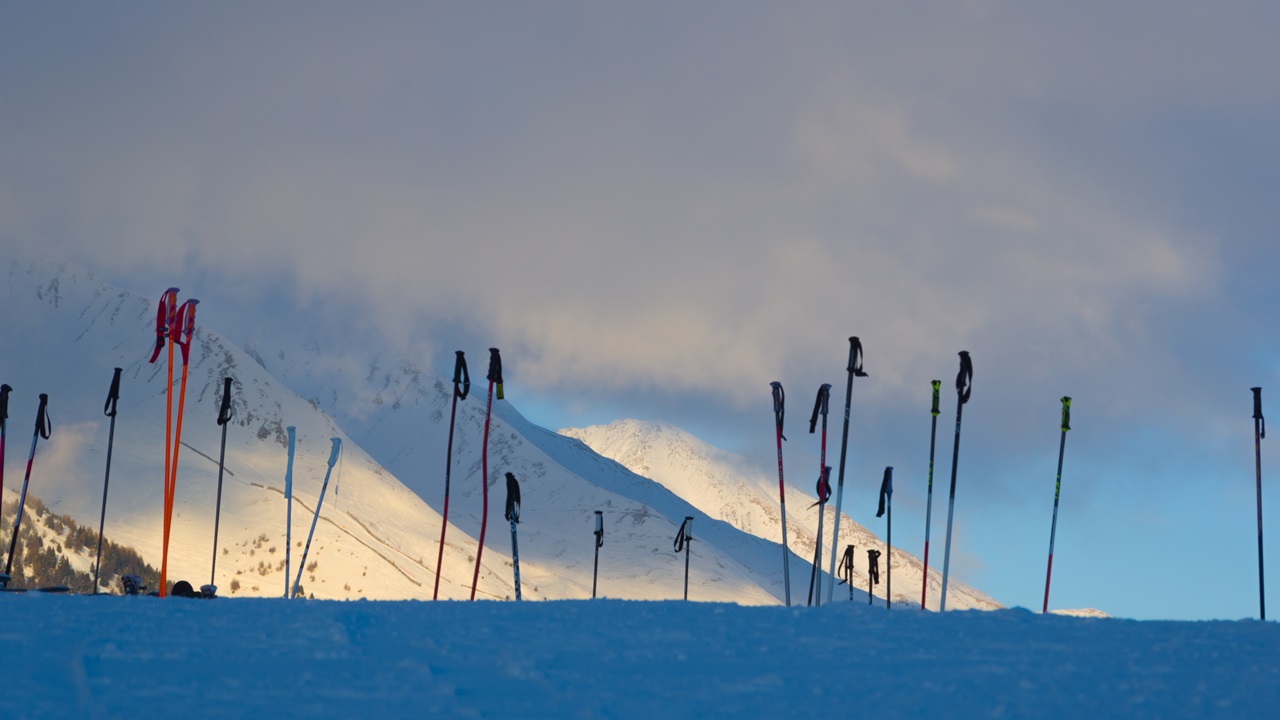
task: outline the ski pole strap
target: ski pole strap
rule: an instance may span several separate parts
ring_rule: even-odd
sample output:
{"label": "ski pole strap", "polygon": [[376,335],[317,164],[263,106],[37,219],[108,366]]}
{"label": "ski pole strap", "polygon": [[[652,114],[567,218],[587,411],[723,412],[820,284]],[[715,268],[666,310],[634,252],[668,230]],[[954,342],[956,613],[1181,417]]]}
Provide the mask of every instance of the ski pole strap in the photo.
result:
{"label": "ski pole strap", "polygon": [[814,505],[823,505],[828,501],[831,495],[831,487],[829,482],[830,466],[824,466],[823,470],[817,482],[816,491],[818,502]]}
{"label": "ski pole strap", "polygon": [[678,553],[684,550],[688,543],[693,540],[691,533],[691,524],[694,517],[686,516],[680,527],[674,542],[674,551]]}
{"label": "ski pole strap", "polygon": [[599,548],[603,546],[604,529],[603,524],[603,515],[602,511],[595,511],[595,529],[594,533],[596,542],[596,548]]}
{"label": "ski pole strap", "polygon": [[1071,397],[1065,396],[1061,398],[1062,407],[1061,430],[1065,432],[1070,430],[1070,413]]}
{"label": "ski pole strap", "polygon": [[848,544],[840,561],[839,584],[852,584],[854,564],[854,544]]}
{"label": "ski pole strap", "polygon": [[[117,413],[117,404],[119,397],[119,391],[122,369],[118,367],[114,369],[113,379],[111,383],[104,407],[104,415],[108,417],[115,417]],[[7,396],[8,386],[6,385],[3,390],[6,396],[4,404],[7,404]],[[0,419],[4,416],[6,408],[0,410]]]}
{"label": "ski pole strap", "polygon": [[956,387],[960,404],[962,405],[967,403],[970,397],[973,371],[972,362],[968,351],[959,351],[960,367],[956,382]]}
{"label": "ski pole strap", "polygon": [[828,414],[829,399],[831,384],[825,383],[820,386],[817,394],[813,411],[810,422],[810,433],[814,433],[820,415],[825,418]]}
{"label": "ski pole strap", "polygon": [[[782,385],[778,380],[770,383],[772,390],[775,418],[777,428],[780,434],[784,425],[785,407],[785,393]],[[786,436],[783,436],[784,441]]]}
{"label": "ski pole strap", "polygon": [[176,316],[178,287],[171,287],[162,294],[158,304],[156,326],[156,340],[154,350],[149,362],[154,364],[165,345],[166,338],[170,335],[171,328],[174,324]]}
{"label": "ski pole strap", "polygon": [[857,377],[868,377],[867,373],[863,371],[862,362],[862,346],[859,338],[855,336],[849,337],[850,345],[850,352],[848,365],[846,369]]}
{"label": "ski pole strap", "polygon": [[879,503],[876,517],[880,517],[884,515],[887,502],[891,503],[891,497],[893,493],[892,479],[893,467],[885,467],[885,472],[883,478],[879,496]]}
{"label": "ski pole strap", "polygon": [[454,393],[458,398],[465,400],[469,393],[471,383],[463,350],[457,350],[456,355],[454,373],[453,377]]}
{"label": "ski pole strap", "polygon": [[183,364],[187,364],[189,360],[190,345],[194,331],[194,323],[196,307],[200,301],[193,299],[189,299],[182,304],[177,313],[176,319],[170,327],[170,336],[181,349]]}
{"label": "ski pole strap", "polygon": [[[1254,403],[1254,409],[1253,418],[1260,422],[1260,438],[1265,438],[1265,420],[1262,412],[1261,387],[1255,387],[1250,389],[1252,390]],[[4,418],[3,411],[0,411],[0,419]],[[8,386],[4,386],[6,393]]]}
{"label": "ski pole strap", "polygon": [[39,396],[39,403],[36,421],[35,422],[35,431],[42,439],[49,439],[51,431],[51,421],[47,413],[48,395],[42,392]]}
{"label": "ski pole strap", "polygon": [[520,490],[518,482],[514,474],[506,471],[505,475],[507,483],[507,493],[504,519],[514,523],[519,523],[521,500]]}
{"label": "ski pole strap", "polygon": [[8,418],[8,408],[9,398],[12,388],[7,384],[0,384],[0,422],[2,422]]}
{"label": "ski pole strap", "polygon": [[231,393],[232,377],[225,377],[223,391],[222,399],[217,419],[217,425],[222,426],[227,424],[234,414],[231,403]]}
{"label": "ski pole strap", "polygon": [[497,391],[497,399],[503,399],[503,388],[502,363],[500,353],[498,348],[489,348],[490,358],[487,379],[496,385]]}
{"label": "ski pole strap", "polygon": [[940,411],[939,409],[940,389],[941,381],[936,379],[931,381],[932,391],[932,407],[931,412],[933,416],[938,416]]}
{"label": "ski pole strap", "polygon": [[880,580],[879,565],[879,559],[882,553],[878,550],[870,549],[866,552],[868,553],[869,571],[868,570],[869,579],[872,585],[879,584]]}

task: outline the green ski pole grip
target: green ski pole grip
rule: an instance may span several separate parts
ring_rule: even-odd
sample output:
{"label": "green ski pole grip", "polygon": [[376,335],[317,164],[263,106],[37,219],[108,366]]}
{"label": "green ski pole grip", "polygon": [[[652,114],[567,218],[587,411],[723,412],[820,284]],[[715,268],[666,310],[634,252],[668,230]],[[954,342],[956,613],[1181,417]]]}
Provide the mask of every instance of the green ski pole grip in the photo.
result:
{"label": "green ski pole grip", "polygon": [[1061,397],[1062,409],[1061,429],[1065,432],[1070,430],[1070,407],[1072,399],[1068,396]]}
{"label": "green ski pole grip", "polygon": [[931,412],[934,417],[940,414],[939,406],[940,392],[941,381],[936,379],[931,381],[932,389],[932,407]]}

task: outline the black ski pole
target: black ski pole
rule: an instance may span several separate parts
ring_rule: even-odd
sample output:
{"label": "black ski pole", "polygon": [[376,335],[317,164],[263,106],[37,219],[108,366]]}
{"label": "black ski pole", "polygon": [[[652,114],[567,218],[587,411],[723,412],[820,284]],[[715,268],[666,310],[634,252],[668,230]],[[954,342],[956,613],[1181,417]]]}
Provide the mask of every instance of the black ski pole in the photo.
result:
{"label": "black ski pole", "polygon": [[810,421],[810,434],[815,432],[819,417],[821,417],[822,429],[820,448],[820,474],[818,482],[819,499],[817,505],[819,509],[819,520],[814,559],[811,574],[809,605],[820,605],[822,580],[821,573],[821,566],[823,539],[823,522],[825,514],[825,504],[830,495],[829,473],[830,469],[826,464],[827,422],[831,384],[825,383],[820,386],[815,400],[815,404]]}
{"label": "black ski pole", "polygon": [[517,534],[517,526],[519,522],[521,503],[521,496],[518,481],[512,472],[506,472],[505,476],[507,483],[507,492],[504,517],[509,521],[511,529],[515,595],[517,601],[522,600],[519,566],[519,560]]}
{"label": "black ski pole", "polygon": [[782,443],[785,439],[783,432],[785,395],[781,382],[773,381],[771,385],[773,398],[776,428],[781,520],[782,534],[782,546],[785,600],[789,608],[791,604],[791,598],[789,572],[789,549],[787,535],[787,522],[785,506],[785,484],[784,479]]}
{"label": "black ski pole", "polygon": [[4,477],[5,441],[7,433],[8,403],[12,388],[7,384],[0,384],[0,498],[3,498]]}
{"label": "black ski pole", "polygon": [[595,513],[595,528],[594,532],[595,544],[595,557],[593,565],[593,580],[592,599],[596,599],[597,593],[598,565],[599,551],[603,544],[604,531],[603,522],[603,512],[597,510]]}
{"label": "black ski pole", "polygon": [[847,584],[849,591],[849,600],[853,601],[853,581],[854,559],[854,544],[848,544],[840,560],[840,580],[839,584]]}
{"label": "black ski pole", "polygon": [[1070,428],[1070,412],[1071,398],[1064,395],[1061,399],[1062,406],[1060,443],[1054,499],[1045,590],[1042,614],[1047,613],[1056,533],[1056,524],[1058,513],[1062,471],[1066,435]]}
{"label": "black ski pole", "polygon": [[[822,533],[825,505],[831,494],[831,489],[829,481],[830,467],[825,465],[817,482],[816,491],[819,500],[815,504],[819,509],[819,518],[818,531],[815,546],[815,554],[811,567],[811,582],[809,587],[808,606],[821,605],[821,554],[823,531]],[[815,580],[817,585],[817,592],[815,595]]]}
{"label": "black ski pole", "polygon": [[[832,533],[832,547],[829,574],[835,578],[836,554],[838,547],[844,479],[848,443],[853,377],[868,377],[862,366],[862,347],[858,336],[849,337],[850,349],[847,367],[848,377],[846,393],[840,459],[838,469],[834,521]],[[827,602],[832,600],[835,582],[828,587]]]}
{"label": "black ski pole", "polygon": [[968,402],[971,390],[973,367],[968,351],[960,351],[960,367],[956,381],[956,387],[958,399],[952,464],[946,537],[944,551],[944,564],[940,604],[940,612],[944,612],[946,608],[949,568],[956,485],[958,459],[963,406]]}
{"label": "black ski pole", "polygon": [[477,545],[476,562],[471,590],[470,600],[474,601],[477,589],[487,524],[488,492],[487,457],[488,442],[495,385],[499,401],[503,398],[503,385],[502,364],[499,348],[489,348],[490,356],[487,377],[489,385],[482,444],[482,508],[480,532]]}
{"label": "black ski pole", "polygon": [[692,516],[686,516],[679,530],[674,542],[674,550],[677,554],[682,551],[685,553],[684,600],[688,601],[689,563],[690,550],[693,539],[691,534]]}
{"label": "black ski pole", "polygon": [[204,594],[211,596],[216,593],[216,586],[215,582],[216,570],[217,546],[219,532],[221,499],[225,464],[225,451],[227,432],[227,427],[234,413],[231,401],[231,388],[233,379],[225,376],[224,381],[223,394],[216,422],[222,428],[219,461],[219,466],[215,510],[215,524],[213,542],[213,553],[211,565],[211,574],[208,588],[200,588]]}
{"label": "black ski pole", "polygon": [[892,475],[893,467],[886,467],[880,490],[879,505],[876,517],[886,516],[886,608],[891,608],[891,586],[892,550],[891,531],[892,523],[891,500],[893,492]]}
{"label": "black ski pole", "polygon": [[1260,440],[1265,438],[1265,422],[1262,411],[1261,387],[1253,387],[1252,390],[1254,402],[1255,438],[1255,453],[1257,486],[1257,507],[1259,574],[1260,619],[1265,620],[1265,592],[1264,585],[1263,552],[1262,499],[1262,484]]}
{"label": "black ski pole", "polygon": [[42,392],[39,396],[39,403],[31,447],[16,517],[14,530],[9,549],[4,573],[0,577],[0,588],[6,587],[11,577],[12,564],[24,511],[25,502],[35,454],[37,442],[40,438],[49,439],[51,431],[51,425],[47,411],[48,395]]}
{"label": "black ski pole", "polygon": [[[104,488],[100,518],[100,524],[94,573],[92,594],[99,594],[99,584],[101,555],[105,522],[105,514],[113,449],[114,433],[119,395],[120,380],[123,369],[116,367],[113,376],[104,408],[104,415],[110,418],[109,427],[109,437],[106,458],[106,466],[104,478]],[[0,456],[0,464],[4,460]]]}
{"label": "black ski pole", "polygon": [[438,599],[438,594],[448,520],[453,443],[457,404],[458,400],[465,400],[470,391],[470,380],[463,350],[456,351],[450,418],[446,455],[445,486],[441,533],[441,537],[438,550],[437,569],[433,593],[433,600]]}
{"label": "black ski pole", "polygon": [[927,486],[926,525],[924,540],[923,571],[921,610],[926,610],[928,579],[931,516],[931,505],[933,490],[933,477],[937,420],[939,413],[939,401],[941,380],[931,380],[932,396],[930,447]]}

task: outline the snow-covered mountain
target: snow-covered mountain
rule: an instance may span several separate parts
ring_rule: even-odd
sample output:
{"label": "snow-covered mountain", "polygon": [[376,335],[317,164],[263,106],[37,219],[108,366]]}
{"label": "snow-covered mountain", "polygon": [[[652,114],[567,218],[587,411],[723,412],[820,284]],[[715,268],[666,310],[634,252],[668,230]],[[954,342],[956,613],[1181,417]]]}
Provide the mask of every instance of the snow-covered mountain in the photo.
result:
{"label": "snow-covered mountain", "polygon": [[[315,597],[431,598],[441,522],[444,452],[448,427],[450,384],[406,362],[373,355],[359,385],[322,387],[326,368],[352,362],[314,347],[246,352],[198,317],[188,373],[168,576],[203,583],[214,557],[213,532],[220,436],[216,418],[223,377],[232,377],[234,418],[228,428],[216,580],[224,594],[276,596],[285,593],[285,502],[286,426],[297,426],[291,570],[296,567],[321,487],[331,436],[345,441],[301,582]],[[147,363],[154,340],[155,299],[109,287],[82,269],[10,262],[0,288],[0,319],[11,341],[1,356],[3,381],[12,385],[9,431],[28,426],[40,391],[49,393],[54,436],[38,445],[31,490],[54,510],[91,524],[99,514],[108,425],[100,410],[114,366],[124,368],[107,512],[107,536],[137,549],[151,563],[159,566],[167,378],[164,354],[154,366]],[[680,597],[683,586],[683,559],[672,551],[672,541],[684,516],[695,516],[691,598],[767,605],[783,598],[781,579],[773,577],[779,546],[706,515],[668,489],[597,455],[583,444],[530,424],[508,401],[494,400],[488,464],[489,524],[478,596],[496,598],[513,596],[509,531],[501,516],[504,472],[515,472],[525,493],[520,537],[523,595],[531,599],[588,597],[591,593],[594,510],[606,513],[606,539],[600,554],[599,589],[603,596],[643,599]],[[485,394],[475,392],[459,405],[442,597],[468,597],[483,503],[480,477]],[[11,442],[5,475],[20,478],[24,463]],[[293,391],[284,378],[312,384],[305,396]],[[16,483],[8,482],[4,493],[12,499]],[[202,296],[202,309],[218,301]]]}
{"label": "snow-covered mountain", "polygon": [[[749,533],[780,543],[781,527],[777,474],[766,474],[738,456],[717,449],[677,427],[664,423],[621,419],[607,425],[559,430],[562,435],[578,439],[600,454],[617,461],[638,474],[658,482],[712,517],[723,520]],[[811,506],[816,498],[787,483],[788,545],[800,557],[813,558],[817,526],[817,513]],[[892,551],[893,602],[919,605],[924,566],[917,557],[896,547]],[[855,587],[867,588],[867,549],[886,550],[884,541],[842,513],[839,547],[855,544]],[[948,589],[948,607],[991,609],[1001,607],[995,600],[961,583],[951,582]],[[830,566],[830,533],[835,518],[834,500],[826,509],[823,568]],[[930,607],[936,608],[941,595],[941,572],[932,566],[929,573]],[[801,579],[794,576],[799,566],[792,567],[793,593],[807,590],[810,564],[804,563]],[[875,586],[874,594],[882,598],[887,589],[886,559],[880,558],[881,584]]]}

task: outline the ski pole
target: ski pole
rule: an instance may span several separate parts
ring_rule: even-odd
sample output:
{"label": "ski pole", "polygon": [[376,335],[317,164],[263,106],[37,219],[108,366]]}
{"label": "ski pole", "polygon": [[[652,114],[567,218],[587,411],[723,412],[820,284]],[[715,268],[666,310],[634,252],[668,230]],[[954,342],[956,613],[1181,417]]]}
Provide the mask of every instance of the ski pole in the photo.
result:
{"label": "ski pole", "polygon": [[216,571],[217,547],[220,519],[220,509],[225,463],[225,451],[227,432],[227,427],[234,413],[231,401],[231,388],[233,379],[225,376],[224,381],[222,400],[216,422],[222,428],[220,448],[217,490],[215,508],[215,523],[213,543],[213,552],[209,585],[216,589],[215,581]]}
{"label": "ski pole", "polygon": [[[831,489],[829,481],[830,467],[825,465],[817,482],[816,492],[819,499],[815,504],[819,509],[819,518],[818,529],[815,546],[815,554],[811,569],[811,581],[809,589],[808,606],[821,605],[821,553],[823,533],[823,525],[825,505],[831,494]],[[815,595],[815,580],[817,585],[817,592]]]}
{"label": "ski pole", "polygon": [[9,549],[4,572],[0,577],[0,588],[6,587],[11,577],[12,564],[24,512],[24,508],[38,439],[42,438],[49,439],[51,431],[51,424],[47,411],[48,395],[42,392],[39,396],[39,403],[31,447],[18,506],[14,530]]}
{"label": "ski pole", "polygon": [[297,576],[293,586],[292,597],[296,599],[299,589],[301,576],[305,568],[309,548],[312,541],[331,474],[338,457],[341,447],[341,438],[331,438],[331,453],[328,459],[326,473],[318,499],[312,523],[298,567]]}
{"label": "ski pole", "polygon": [[879,505],[876,517],[886,516],[886,608],[891,608],[891,584],[892,552],[891,529],[892,525],[891,500],[893,492],[892,475],[893,467],[886,467],[880,490]]}
{"label": "ski pole", "polygon": [[5,442],[7,431],[8,405],[9,398],[12,388],[7,384],[0,384],[0,498],[3,498],[4,474],[4,464]]}
{"label": "ski pole", "polygon": [[284,598],[289,599],[289,588],[291,539],[292,481],[296,442],[296,426],[287,426],[288,446],[287,464],[284,485],[284,497],[286,501],[286,538],[285,561],[285,581]]}
{"label": "ski pole", "polygon": [[1064,450],[1066,436],[1070,428],[1070,412],[1071,398],[1064,395],[1061,399],[1062,406],[1060,443],[1054,499],[1045,590],[1042,614],[1047,613],[1056,531],[1056,524],[1058,513]]}
{"label": "ski pole", "polygon": [[1261,387],[1253,387],[1252,390],[1254,402],[1255,438],[1255,452],[1257,487],[1258,542],[1259,574],[1260,619],[1265,620],[1265,597],[1263,559],[1262,491],[1262,484],[1260,440],[1265,438],[1265,422],[1262,411]]}
{"label": "ski pole", "polygon": [[519,560],[517,536],[517,526],[519,522],[521,499],[519,484],[513,473],[506,471],[507,491],[506,504],[504,516],[510,523],[512,538],[512,551],[514,575],[515,596],[517,601],[522,600],[519,566]]}
{"label": "ski pole", "polygon": [[[849,358],[847,366],[848,378],[846,393],[840,459],[838,469],[834,521],[832,532],[832,546],[829,573],[834,579],[835,576],[836,554],[838,547],[844,479],[847,451],[851,404],[851,391],[854,377],[867,377],[862,367],[862,346],[858,337],[851,335]],[[827,601],[831,602],[835,585],[833,582],[828,588]]]}
{"label": "ski pole", "polygon": [[955,439],[951,471],[950,489],[946,536],[944,550],[944,564],[941,593],[940,612],[945,612],[947,595],[951,543],[960,437],[963,406],[968,402],[971,390],[973,367],[968,351],[960,351],[960,367],[956,381],[956,386],[958,399],[955,432]]}
{"label": "ski pole", "polygon": [[[93,589],[92,594],[98,595],[102,544],[105,525],[105,513],[113,448],[114,434],[122,369],[117,367],[114,371],[113,377],[104,408],[104,415],[110,418],[109,427],[109,434],[104,481],[104,488],[100,519],[100,525],[96,557],[94,568]],[[4,460],[0,456],[0,464]]]}
{"label": "ski pole", "polygon": [[[814,562],[812,567],[809,600],[810,605],[820,605],[822,580],[820,568],[823,540],[822,530],[825,511],[825,504],[830,495],[829,470],[825,461],[826,456],[827,422],[831,384],[825,383],[820,386],[815,401],[815,405],[811,416],[809,432],[814,433],[820,415],[822,424],[820,451],[820,474],[818,482],[819,499],[817,504],[819,509],[819,523],[816,541]],[[815,580],[817,592],[815,596]]]}
{"label": "ski pole", "polygon": [[595,513],[595,529],[594,533],[595,539],[595,558],[593,566],[593,580],[592,599],[596,599],[597,593],[598,563],[599,555],[599,550],[603,544],[604,531],[603,522],[603,512],[597,510]]}
{"label": "ski pole", "polygon": [[490,356],[487,378],[489,382],[488,396],[482,444],[482,506],[481,525],[476,556],[476,562],[470,599],[474,601],[476,593],[487,524],[488,488],[487,461],[487,451],[490,427],[490,423],[495,384],[497,389],[497,399],[503,399],[503,390],[502,367],[499,348],[489,348]]}
{"label": "ski pole", "polygon": [[438,599],[438,595],[448,519],[453,442],[455,425],[457,402],[461,399],[465,400],[470,391],[470,380],[463,350],[456,351],[449,429],[446,456],[445,483],[445,491],[442,520],[441,537],[438,551],[437,568],[432,600]]}
{"label": "ski pole", "polygon": [[199,301],[195,299],[188,299],[178,309],[174,324],[170,328],[170,335],[173,341],[181,350],[182,364],[178,408],[172,448],[172,456],[165,498],[164,527],[160,581],[162,598],[166,592],[167,560],[176,487],[176,480],[185,402],[185,393],[188,375],[190,347],[194,330],[195,311]]}
{"label": "ski pole", "polygon": [[854,559],[854,544],[848,544],[841,558],[840,565],[840,582],[837,584],[847,584],[849,591],[849,600],[853,601],[853,581]]}
{"label": "ski pole", "polygon": [[[156,341],[149,363],[155,363],[161,352],[167,345],[168,351],[166,390],[166,420],[165,431],[163,497],[162,507],[163,557],[167,557],[168,534],[169,530],[166,510],[170,484],[172,439],[174,340],[173,330],[177,320],[177,295],[180,290],[176,287],[170,287],[162,295],[158,304],[156,324]],[[165,578],[166,565],[162,562],[161,580],[158,592],[160,597],[166,597],[167,593]]]}
{"label": "ski pole", "polygon": [[933,477],[937,423],[937,417],[939,413],[939,401],[941,380],[931,380],[932,396],[930,447],[927,486],[926,525],[924,540],[923,573],[921,610],[926,610],[929,560],[929,543],[931,523],[931,505],[933,489]]}
{"label": "ski pole", "polygon": [[689,563],[689,559],[691,544],[693,540],[691,533],[691,527],[693,520],[693,516],[686,516],[679,530],[674,542],[674,551],[679,554],[682,550],[685,554],[684,601],[688,601]]}
{"label": "ski pole", "polygon": [[789,608],[791,603],[791,591],[789,575],[789,550],[788,546],[785,503],[785,484],[784,480],[782,442],[786,439],[783,434],[783,427],[785,411],[785,394],[780,382],[775,381],[770,384],[772,389],[776,429],[780,500],[780,510],[782,533],[782,546],[785,600]]}

